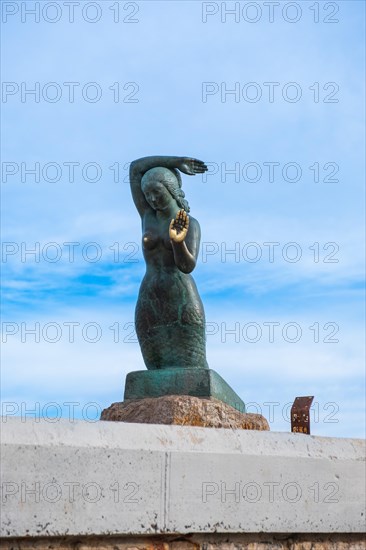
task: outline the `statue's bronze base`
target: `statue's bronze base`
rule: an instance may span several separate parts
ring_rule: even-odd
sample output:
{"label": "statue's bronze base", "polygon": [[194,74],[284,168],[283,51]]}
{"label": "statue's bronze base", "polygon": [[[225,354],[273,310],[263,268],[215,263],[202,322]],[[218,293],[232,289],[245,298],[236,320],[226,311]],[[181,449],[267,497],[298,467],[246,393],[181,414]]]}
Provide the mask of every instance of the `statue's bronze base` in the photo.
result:
{"label": "statue's bronze base", "polygon": [[240,429],[269,431],[269,426],[267,421],[262,415],[250,413],[242,413],[228,405],[214,398],[202,398],[180,395],[148,398],[118,403],[114,403],[102,412],[101,420],[135,423],[160,424],[190,426],[213,428]]}
{"label": "statue's bronze base", "polygon": [[126,378],[124,400],[133,400],[174,395],[177,396],[191,396],[203,398],[214,398],[223,402],[244,414],[245,412],[245,404],[241,399],[223,379],[218,373],[211,369],[197,368],[177,368],[172,368],[129,372]]}

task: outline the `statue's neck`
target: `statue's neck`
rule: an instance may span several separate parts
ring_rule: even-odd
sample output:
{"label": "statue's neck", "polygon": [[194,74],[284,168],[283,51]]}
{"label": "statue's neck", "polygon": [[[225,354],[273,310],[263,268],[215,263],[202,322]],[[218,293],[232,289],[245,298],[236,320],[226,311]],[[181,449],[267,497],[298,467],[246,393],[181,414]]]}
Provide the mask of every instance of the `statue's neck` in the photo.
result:
{"label": "statue's neck", "polygon": [[165,209],[156,211],[156,217],[158,220],[165,221],[170,221],[175,218],[179,210],[180,209],[176,206],[170,207],[172,206],[170,206]]}

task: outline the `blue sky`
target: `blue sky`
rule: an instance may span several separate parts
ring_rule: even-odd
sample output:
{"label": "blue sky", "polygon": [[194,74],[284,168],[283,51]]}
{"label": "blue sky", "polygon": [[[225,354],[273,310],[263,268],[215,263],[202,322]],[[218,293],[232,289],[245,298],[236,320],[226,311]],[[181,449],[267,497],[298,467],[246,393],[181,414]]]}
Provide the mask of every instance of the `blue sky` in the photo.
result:
{"label": "blue sky", "polygon": [[[2,188],[3,292],[2,411],[20,413],[26,409],[68,417],[71,401],[77,418],[85,418],[88,403],[95,403],[95,412],[122,398],[126,373],[145,368],[132,329],[135,302],[144,267],[140,246],[140,221],[130,196],[126,167],[133,159],[154,154],[198,157],[210,164],[208,176],[183,177],[183,188],[202,230],[201,255],[194,275],[205,306],[207,325],[207,354],[210,367],[220,373],[250,407],[271,416],[271,430],[289,431],[288,404],[298,395],[314,395],[312,434],[342,437],[361,437],[364,433],[364,313],[363,309],[364,233],[364,2],[280,2],[270,23],[268,9],[262,2],[240,2],[237,15],[227,15],[221,10],[234,8],[235,2],[119,2],[119,22],[114,22],[116,2],[103,1],[76,6],[73,24],[64,2],[40,2],[39,22],[22,10],[34,8],[35,2],[3,2]],[[39,167],[39,181],[25,170]],[[23,93],[33,87],[40,96]],[[25,331],[34,327],[40,339]],[[68,95],[73,82],[74,102]]]}

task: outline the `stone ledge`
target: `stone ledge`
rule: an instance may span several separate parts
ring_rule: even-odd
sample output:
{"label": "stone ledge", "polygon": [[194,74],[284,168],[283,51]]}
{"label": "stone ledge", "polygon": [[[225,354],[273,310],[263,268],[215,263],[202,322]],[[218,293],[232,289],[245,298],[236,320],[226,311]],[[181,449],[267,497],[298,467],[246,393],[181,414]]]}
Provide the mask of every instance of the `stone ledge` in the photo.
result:
{"label": "stone ledge", "polygon": [[186,536],[193,533],[208,537],[214,534],[266,533],[271,537],[275,534],[360,533],[364,531],[364,448],[362,440],[325,438],[299,434],[113,422],[69,422],[65,420],[53,423],[31,419],[4,418],[2,422],[2,535],[7,538],[26,537],[150,536],[160,534]]}
{"label": "stone ledge", "polygon": [[268,422],[261,414],[243,413],[215,398],[201,398],[183,395],[173,395],[164,397],[150,398],[115,403],[102,411],[101,420],[138,423],[175,425],[233,429],[265,430],[269,430]]}

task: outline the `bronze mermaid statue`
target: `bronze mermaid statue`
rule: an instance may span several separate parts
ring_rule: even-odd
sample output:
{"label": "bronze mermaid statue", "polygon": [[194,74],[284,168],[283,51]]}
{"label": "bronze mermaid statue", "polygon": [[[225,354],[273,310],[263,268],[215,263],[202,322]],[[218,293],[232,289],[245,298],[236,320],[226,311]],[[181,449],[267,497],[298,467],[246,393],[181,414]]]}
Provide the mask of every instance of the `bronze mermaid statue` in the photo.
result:
{"label": "bronze mermaid statue", "polygon": [[153,156],[139,159],[132,162],[130,168],[130,180],[132,196],[142,222],[142,246],[146,267],[146,272],[141,284],[135,312],[135,321],[136,331],[143,357],[147,369],[196,368],[208,369],[206,357],[205,318],[204,309],[195,282],[190,274],[195,268],[199,250],[201,232],[199,224],[195,218],[188,216],[189,206],[182,188],[181,172],[188,175],[203,173],[208,169],[201,160],[185,157]]}

